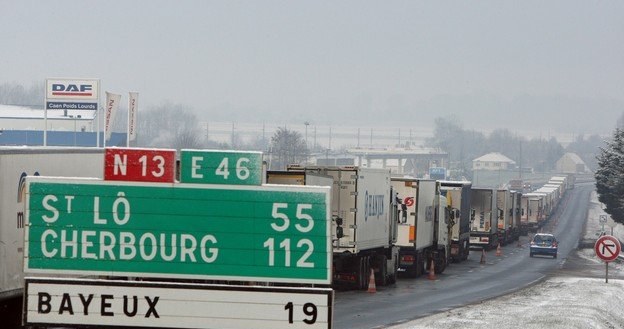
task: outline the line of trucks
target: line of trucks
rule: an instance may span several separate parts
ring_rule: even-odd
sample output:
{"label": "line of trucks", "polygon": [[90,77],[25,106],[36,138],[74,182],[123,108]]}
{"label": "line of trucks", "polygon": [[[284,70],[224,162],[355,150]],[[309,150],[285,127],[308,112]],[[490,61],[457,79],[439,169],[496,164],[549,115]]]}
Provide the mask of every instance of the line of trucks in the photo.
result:
{"label": "line of trucks", "polygon": [[417,277],[429,271],[441,274],[449,263],[467,260],[470,250],[489,250],[518,240],[519,236],[538,231],[550,217],[563,197],[566,190],[574,187],[573,176],[554,176],[542,187],[530,193],[514,190],[508,186],[497,188],[473,187],[470,181],[445,181],[392,176],[389,170],[358,167],[320,166],[291,166],[285,171],[268,171],[266,182],[270,184],[320,185],[332,187],[331,207],[333,227],[333,281],[335,285],[349,284],[360,289],[367,289],[371,268],[375,274],[376,283],[382,285],[394,282],[400,273],[408,277]]}
{"label": "line of trucks", "polygon": [[[265,171],[264,184],[277,184],[331,186],[331,202],[333,254],[333,281],[335,285],[348,285],[361,289],[367,289],[372,269],[378,285],[393,284],[399,275],[416,277],[430,271],[441,274],[450,263],[466,260],[471,249],[490,249],[518,239],[520,235],[540,228],[561,201],[566,190],[575,186],[569,176],[556,176],[538,190],[525,194],[505,188],[475,188],[469,181],[443,181],[392,176],[390,170],[347,166],[291,166],[283,171]],[[103,178],[104,150],[91,148],[41,148],[0,148],[0,258],[0,301],[21,296],[23,290],[24,224],[24,178],[30,175]]]}

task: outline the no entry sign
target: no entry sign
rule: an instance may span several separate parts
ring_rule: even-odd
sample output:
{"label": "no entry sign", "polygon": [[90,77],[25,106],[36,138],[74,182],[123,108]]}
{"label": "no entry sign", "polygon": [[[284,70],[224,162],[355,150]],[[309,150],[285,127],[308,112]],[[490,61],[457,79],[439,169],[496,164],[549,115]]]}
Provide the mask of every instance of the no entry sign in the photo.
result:
{"label": "no entry sign", "polygon": [[615,260],[619,255],[621,251],[621,247],[620,243],[618,239],[610,235],[606,235],[599,238],[596,242],[594,248],[597,256],[601,259],[606,262],[610,262]]}

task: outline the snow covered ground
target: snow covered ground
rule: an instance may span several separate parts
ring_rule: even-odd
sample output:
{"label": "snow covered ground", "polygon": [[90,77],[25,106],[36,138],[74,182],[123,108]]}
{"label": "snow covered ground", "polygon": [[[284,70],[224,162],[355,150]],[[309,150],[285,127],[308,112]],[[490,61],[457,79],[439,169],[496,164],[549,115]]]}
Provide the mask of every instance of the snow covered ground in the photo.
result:
{"label": "snow covered ground", "polygon": [[[624,263],[609,263],[609,282],[605,283],[603,263],[596,257],[593,249],[581,249],[574,257],[591,265],[586,276],[572,276],[564,271],[559,271],[552,277],[531,287],[494,299],[443,312],[391,327],[393,329],[411,329],[432,328],[451,329],[514,328],[530,329],[545,328],[553,329],[586,328],[624,328],[624,279]],[[594,191],[592,195],[585,235],[585,239],[596,239],[601,230],[600,215],[605,215]],[[611,234],[611,226],[613,226],[613,235],[624,241],[624,225],[609,225],[608,221],[604,226],[607,234]]]}

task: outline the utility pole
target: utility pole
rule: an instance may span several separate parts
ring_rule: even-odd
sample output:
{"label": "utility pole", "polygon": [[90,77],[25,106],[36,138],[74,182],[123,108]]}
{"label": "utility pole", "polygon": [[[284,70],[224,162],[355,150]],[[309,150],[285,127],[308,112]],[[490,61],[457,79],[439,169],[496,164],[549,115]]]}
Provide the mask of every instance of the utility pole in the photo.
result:
{"label": "utility pole", "polygon": [[307,121],[304,122],[305,128],[305,138],[306,148],[308,148],[308,126],[311,124]]}
{"label": "utility pole", "polygon": [[329,130],[329,147],[327,148],[331,149],[332,135],[332,130],[330,125]]}

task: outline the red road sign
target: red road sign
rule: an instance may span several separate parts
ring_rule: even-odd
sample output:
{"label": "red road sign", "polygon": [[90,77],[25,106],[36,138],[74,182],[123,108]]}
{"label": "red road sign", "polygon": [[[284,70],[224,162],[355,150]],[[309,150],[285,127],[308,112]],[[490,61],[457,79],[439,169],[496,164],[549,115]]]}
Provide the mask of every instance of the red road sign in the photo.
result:
{"label": "red road sign", "polygon": [[414,198],[412,197],[406,197],[404,201],[404,202],[406,206],[411,207],[413,204],[414,206]]}
{"label": "red road sign", "polygon": [[165,149],[115,148],[106,148],[105,153],[104,180],[125,181],[160,182],[172,183],[175,179],[175,160],[176,162],[175,150]]}
{"label": "red road sign", "polygon": [[620,243],[618,239],[610,235],[606,235],[599,238],[596,242],[594,248],[597,256],[601,259],[606,262],[610,262],[616,259],[619,255],[621,251],[621,247]]}

